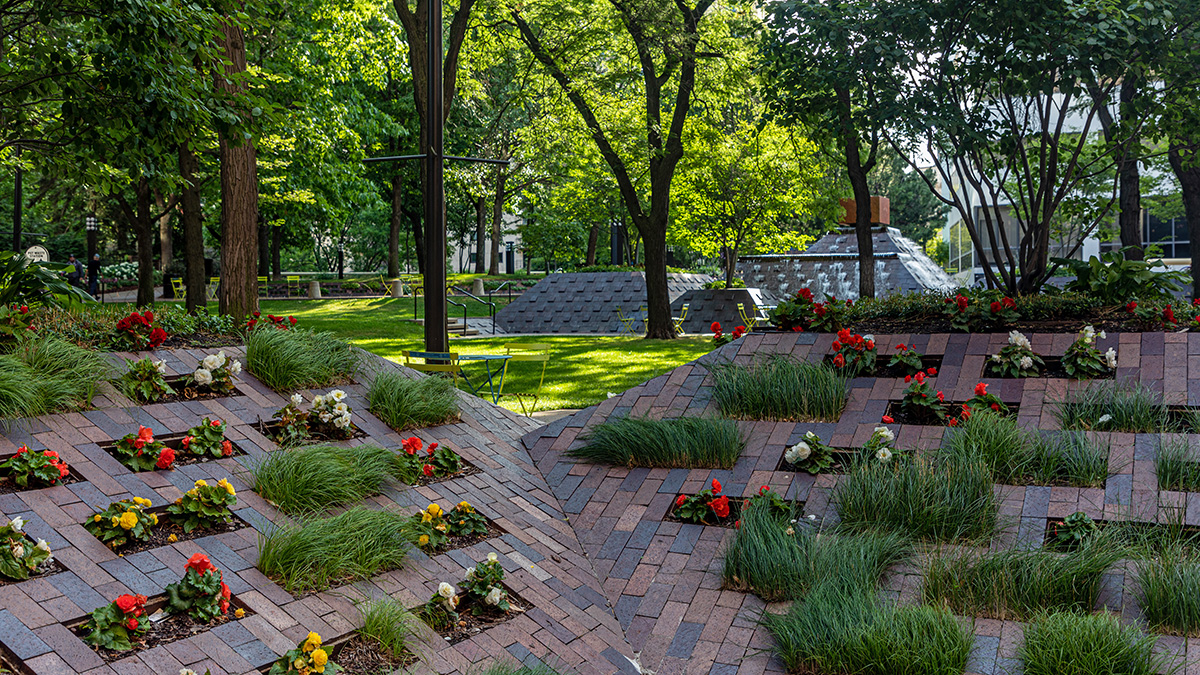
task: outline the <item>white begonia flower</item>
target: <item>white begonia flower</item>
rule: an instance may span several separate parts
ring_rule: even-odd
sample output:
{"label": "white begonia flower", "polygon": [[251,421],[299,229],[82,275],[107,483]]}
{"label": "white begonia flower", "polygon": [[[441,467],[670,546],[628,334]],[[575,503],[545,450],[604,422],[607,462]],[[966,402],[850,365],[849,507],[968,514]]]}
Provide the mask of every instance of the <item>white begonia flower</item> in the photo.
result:
{"label": "white begonia flower", "polygon": [[344,391],[340,390],[333,390],[328,395],[335,403],[339,403],[345,399],[346,395]]}
{"label": "white begonia flower", "polygon": [[312,403],[314,408],[323,405],[324,401],[324,397],[321,395],[316,395],[313,399]]}
{"label": "white begonia flower", "polygon": [[455,587],[446,582],[441,582],[438,587],[437,594],[442,597],[448,599],[454,597],[456,593]]}
{"label": "white begonia flower", "polygon": [[239,361],[233,360],[230,365],[229,369],[232,374],[239,374],[242,370],[242,365]]}
{"label": "white begonia flower", "polygon": [[809,458],[811,454],[811,448],[808,443],[801,441],[787,450],[785,453],[785,459],[792,464],[796,464]]}
{"label": "white begonia flower", "polygon": [[611,392],[607,392],[607,398],[611,399],[612,398],[616,397],[618,394]]}
{"label": "white begonia flower", "polygon": [[346,414],[349,410],[348,405],[343,402],[335,405],[334,408],[334,412],[338,414]]}
{"label": "white begonia flower", "polygon": [[13,557],[19,560],[24,557],[25,550],[23,544],[18,542],[13,545],[11,549]]}
{"label": "white begonia flower", "polygon": [[488,562],[494,563],[498,561],[498,555],[494,552],[489,552],[487,556]]}
{"label": "white begonia flower", "polygon": [[296,393],[291,396],[291,401],[294,406],[298,407],[303,404],[303,399],[302,394]]}
{"label": "white begonia flower", "polygon": [[477,569],[473,566],[466,568],[465,579],[469,580],[473,578]]}
{"label": "white begonia flower", "polygon": [[208,355],[203,359],[202,364],[205,369],[212,370],[219,368],[224,362],[224,357],[220,355]]}
{"label": "white begonia flower", "polygon": [[873,435],[877,435],[884,440],[889,443],[895,440],[895,435],[887,426],[877,426]]}
{"label": "white begonia flower", "polygon": [[1102,330],[1102,331],[1099,332],[1099,338],[1102,339],[1106,339],[1106,332]]}
{"label": "white begonia flower", "polygon": [[875,454],[875,456],[879,461],[884,462],[890,461],[892,457],[892,453],[890,449],[885,447],[879,449]]}
{"label": "white begonia flower", "polygon": [[1097,426],[1104,424],[1112,420],[1112,416],[1109,414],[1103,414],[1097,421]]}
{"label": "white begonia flower", "polygon": [[1117,357],[1116,353],[1114,349],[1110,347],[1105,355],[1106,361],[1109,368],[1115,368],[1117,363]]}
{"label": "white begonia flower", "polygon": [[332,416],[329,412],[321,412],[319,415],[320,420],[325,423],[331,422]]}
{"label": "white begonia flower", "polygon": [[810,514],[805,517],[810,521],[815,521],[818,517],[814,514]]}
{"label": "white begonia flower", "polygon": [[11,519],[9,524],[15,532],[21,532],[24,525],[24,521],[19,517],[15,517]]}
{"label": "white begonia flower", "polygon": [[490,605],[498,605],[502,599],[503,595],[503,591],[500,587],[494,586],[490,588],[489,592],[485,598],[485,602]]}
{"label": "white begonia flower", "polygon": [[1021,358],[1019,365],[1021,369],[1029,369],[1033,367],[1033,362],[1032,358],[1028,356],[1025,356]]}
{"label": "white begonia flower", "polygon": [[165,361],[159,360],[154,363],[156,369],[159,374],[166,374],[166,370]]}
{"label": "white begonia flower", "polygon": [[194,372],[193,377],[197,384],[202,385],[206,385],[211,384],[213,380],[211,371],[203,368],[199,368]]}
{"label": "white begonia flower", "polygon": [[1000,362],[1002,357],[998,354],[993,354],[990,359],[994,362]]}
{"label": "white begonia flower", "polygon": [[47,542],[43,539],[39,538],[36,545],[36,548],[40,549],[46,552],[50,552],[50,548]]}
{"label": "white begonia flower", "polygon": [[344,429],[350,426],[351,421],[349,417],[345,416],[340,416],[333,420],[334,426],[338,428]]}
{"label": "white begonia flower", "polygon": [[456,610],[459,603],[459,597],[456,595],[445,600],[445,603],[450,610]]}
{"label": "white begonia flower", "polygon": [[805,433],[805,438],[811,440],[819,440],[819,438],[814,432],[810,431],[809,431]]}
{"label": "white begonia flower", "polygon": [[1026,337],[1018,331],[1010,331],[1009,338],[1009,344],[1022,347],[1026,349],[1031,349],[1031,344],[1027,337]]}
{"label": "white begonia flower", "polygon": [[179,671],[178,675],[199,675],[193,670],[188,668],[184,668]]}

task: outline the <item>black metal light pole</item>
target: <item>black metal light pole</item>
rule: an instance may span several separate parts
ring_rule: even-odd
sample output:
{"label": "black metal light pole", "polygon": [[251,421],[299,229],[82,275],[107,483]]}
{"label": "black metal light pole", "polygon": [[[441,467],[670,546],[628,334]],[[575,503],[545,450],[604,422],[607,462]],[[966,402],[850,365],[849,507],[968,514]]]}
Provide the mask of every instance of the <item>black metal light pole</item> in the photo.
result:
{"label": "black metal light pole", "polygon": [[427,137],[424,141],[425,182],[425,288],[424,307],[425,313],[424,332],[426,352],[448,352],[445,252],[446,245],[443,140],[442,15],[441,0],[426,0],[428,8],[427,63]]}
{"label": "black metal light pole", "polygon": [[87,234],[87,259],[89,265],[97,252],[98,243],[97,245],[99,220],[93,213],[85,217],[85,222]]}
{"label": "black metal light pole", "polygon": [[15,175],[14,190],[13,229],[12,228],[13,242],[13,251],[17,253],[23,253],[22,242],[23,188],[23,171],[20,164],[20,148],[18,148],[16,154],[18,162]]}

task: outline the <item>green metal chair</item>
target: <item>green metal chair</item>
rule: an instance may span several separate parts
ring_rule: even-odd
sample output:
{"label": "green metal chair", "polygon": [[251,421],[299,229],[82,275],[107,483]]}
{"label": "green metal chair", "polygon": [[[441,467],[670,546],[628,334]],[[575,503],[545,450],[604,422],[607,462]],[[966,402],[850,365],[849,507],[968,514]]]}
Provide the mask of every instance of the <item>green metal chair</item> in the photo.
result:
{"label": "green metal chair", "polygon": [[259,297],[269,297],[269,288],[268,286],[269,278],[265,276],[258,276],[258,293]]}
{"label": "green metal chair", "polygon": [[175,298],[182,301],[186,295],[186,287],[182,277],[173,277],[170,279],[174,292]]}
{"label": "green metal chair", "polygon": [[210,277],[206,290],[206,296],[208,301],[216,301],[218,298],[218,293],[220,280],[220,276]]}
{"label": "green metal chair", "polygon": [[[506,361],[501,379],[499,398],[506,396],[516,397],[521,407],[522,413],[528,415],[537,410],[537,405],[540,399],[540,392],[543,385],[550,356],[551,345],[547,343],[511,343],[504,345],[506,352],[511,358]],[[504,386],[509,365],[515,362],[523,362],[542,363],[541,372],[536,389],[532,392],[524,392],[504,393]],[[525,403],[525,399],[532,399],[531,404],[527,410]]]}
{"label": "green metal chair", "polygon": [[297,275],[290,275],[286,277],[288,298],[289,296],[290,298],[293,292],[300,296],[300,277]]}

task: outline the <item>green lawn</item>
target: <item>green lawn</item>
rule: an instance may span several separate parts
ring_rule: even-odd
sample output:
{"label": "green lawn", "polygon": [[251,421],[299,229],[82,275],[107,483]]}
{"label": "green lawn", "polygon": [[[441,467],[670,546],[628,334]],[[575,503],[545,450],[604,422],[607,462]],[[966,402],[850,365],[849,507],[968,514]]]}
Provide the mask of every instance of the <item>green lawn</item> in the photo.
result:
{"label": "green lawn", "polygon": [[[603,401],[609,392],[619,393],[711,351],[711,339],[698,337],[673,340],[580,336],[555,336],[542,338],[451,338],[451,349],[461,354],[503,354],[505,344],[543,342],[553,346],[539,409],[582,408]],[[371,352],[399,362],[403,361],[402,350],[421,350],[423,343],[423,327],[413,321],[413,299],[262,301],[261,312],[295,316],[301,326],[333,332]],[[540,363],[517,363],[509,369],[505,391],[534,391],[540,372]],[[470,316],[487,316],[487,307],[469,301]],[[467,364],[465,369],[473,378],[482,371],[482,364]],[[520,411],[519,403],[512,399],[501,402],[508,409]]]}

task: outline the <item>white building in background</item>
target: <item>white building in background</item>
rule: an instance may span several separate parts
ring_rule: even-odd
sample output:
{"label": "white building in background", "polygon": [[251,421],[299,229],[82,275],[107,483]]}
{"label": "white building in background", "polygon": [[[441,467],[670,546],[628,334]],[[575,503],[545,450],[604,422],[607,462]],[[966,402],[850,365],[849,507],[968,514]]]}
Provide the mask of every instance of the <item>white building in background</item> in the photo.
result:
{"label": "white building in background", "polygon": [[[525,266],[524,254],[518,226],[525,222],[521,216],[505,212],[502,221],[498,265],[500,274],[521,269]],[[447,249],[452,269],[458,273],[471,273],[475,271],[476,247],[473,238],[464,244],[457,239],[447,239]],[[485,271],[489,269],[491,249],[491,229],[490,220],[487,229],[488,238],[484,242],[483,250]]]}

